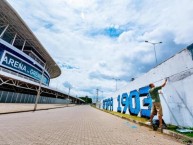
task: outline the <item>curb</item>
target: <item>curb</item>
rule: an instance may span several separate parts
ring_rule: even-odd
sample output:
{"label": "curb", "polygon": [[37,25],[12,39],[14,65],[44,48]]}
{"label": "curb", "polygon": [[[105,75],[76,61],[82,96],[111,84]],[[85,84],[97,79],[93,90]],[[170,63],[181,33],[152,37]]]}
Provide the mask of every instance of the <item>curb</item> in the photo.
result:
{"label": "curb", "polygon": [[31,112],[41,111],[46,110],[48,110],[60,108],[71,107],[69,106],[64,106],[60,107],[48,108],[36,109],[36,111],[35,111],[32,109],[28,110],[14,111],[10,112],[6,112],[0,113],[0,115],[12,114],[15,113],[13,114],[18,113]]}
{"label": "curb", "polygon": [[[191,143],[187,145],[191,145],[192,142],[193,144],[193,138],[180,134],[170,130],[164,129],[163,128],[163,132],[161,129],[158,129],[157,131],[169,136],[173,137],[177,139],[181,139],[185,141],[187,143]],[[110,112],[108,112],[104,110],[97,108],[93,106],[92,107],[101,111],[115,116],[121,118],[125,120],[127,120],[136,124],[139,124],[140,126],[144,126],[152,129],[153,128],[149,125],[135,120],[127,118],[123,116],[119,116],[114,114]]]}

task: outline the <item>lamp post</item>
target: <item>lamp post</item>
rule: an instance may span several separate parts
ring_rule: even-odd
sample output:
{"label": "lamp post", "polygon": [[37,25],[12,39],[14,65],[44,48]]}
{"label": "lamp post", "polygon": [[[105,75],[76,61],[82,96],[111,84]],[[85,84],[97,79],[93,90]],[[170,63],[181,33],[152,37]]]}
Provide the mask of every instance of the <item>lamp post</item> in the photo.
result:
{"label": "lamp post", "polygon": [[68,98],[68,102],[67,106],[69,106],[69,98],[71,87],[69,87]]}
{"label": "lamp post", "polygon": [[102,100],[103,98],[103,91],[101,91],[102,93]]}
{"label": "lamp post", "polygon": [[98,101],[98,95],[99,89],[97,87],[96,92],[96,104]]}
{"label": "lamp post", "polygon": [[44,65],[41,77],[39,85],[38,92],[36,98],[34,109],[35,112],[36,110],[38,101],[39,101],[40,94],[42,83],[43,79],[42,81],[44,75],[46,64],[44,64]]}
{"label": "lamp post", "polygon": [[111,78],[116,81],[116,92],[117,90],[117,81],[120,81],[120,79],[115,78]]}
{"label": "lamp post", "polygon": [[101,92],[102,94],[101,98],[102,97],[103,98],[103,91],[98,88],[96,90],[96,102],[100,101],[99,96],[99,92]]}
{"label": "lamp post", "polygon": [[[97,103],[99,108],[101,107],[101,101],[103,99],[103,91],[97,88],[96,90],[97,90],[97,101],[96,101],[96,107],[97,107]],[[99,91],[102,93],[101,99],[99,99],[98,95]],[[97,102],[98,102],[98,103]]]}
{"label": "lamp post", "polygon": [[155,47],[156,44],[161,44],[163,42],[158,42],[154,43],[146,40],[145,42],[148,43],[152,44],[154,47],[154,51],[156,63],[156,67],[158,63],[157,64],[157,59]]}
{"label": "lamp post", "polygon": [[[44,73],[46,68],[46,64],[45,62],[43,69],[40,81],[38,91],[36,98],[35,104],[34,107],[34,111],[36,111],[38,101],[39,101],[40,96],[41,92],[40,93],[42,84]],[[50,66],[55,66],[58,64],[54,64],[54,65],[49,66],[52,67]]]}

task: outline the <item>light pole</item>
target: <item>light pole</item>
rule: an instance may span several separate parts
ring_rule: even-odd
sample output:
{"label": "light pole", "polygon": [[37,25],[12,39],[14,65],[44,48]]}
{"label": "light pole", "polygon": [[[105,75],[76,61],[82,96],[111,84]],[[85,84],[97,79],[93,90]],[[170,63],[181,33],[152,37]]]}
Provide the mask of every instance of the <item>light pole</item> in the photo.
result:
{"label": "light pole", "polygon": [[135,79],[136,78],[131,78],[130,82],[131,81],[134,81]]}
{"label": "light pole", "polygon": [[115,78],[111,78],[116,81],[116,92],[117,90],[117,81],[120,81],[120,79]]}
{"label": "light pole", "polygon": [[97,94],[96,99],[96,104],[98,101],[98,95],[99,89],[97,87],[96,92],[96,96]]}
{"label": "light pole", "polygon": [[154,43],[146,40],[145,42],[148,43],[152,44],[154,47],[155,58],[156,62],[156,67],[158,63],[157,64],[157,59],[155,47],[156,44],[161,44],[163,42],[158,42]]}
{"label": "light pole", "polygon": [[102,98],[103,96],[103,91],[97,88],[96,91],[96,96],[97,94],[96,98],[97,96],[96,101],[96,102],[100,101],[99,96],[99,92],[102,92]]}
{"label": "light pole", "polygon": [[88,96],[85,96],[85,101],[87,104],[87,100]]}
{"label": "light pole", "polygon": [[103,98],[103,91],[101,91],[102,93],[102,100]]}
{"label": "light pole", "polygon": [[[100,91],[102,94],[101,99],[98,101],[98,99],[96,100],[100,103],[98,103],[99,106],[97,107],[101,108],[101,101],[103,98],[103,91],[99,89],[97,90]],[[98,96],[98,91],[97,93],[97,98]]]}
{"label": "light pole", "polygon": [[67,106],[69,106],[69,98],[71,87],[69,87],[68,98],[68,102]]}
{"label": "light pole", "polygon": [[[46,68],[46,64],[45,62],[43,69],[40,81],[38,91],[36,98],[35,104],[34,107],[34,111],[36,111],[38,101],[39,101],[40,96],[41,92],[40,93],[42,84],[44,73]],[[58,64],[54,64],[54,65],[49,66],[52,67],[50,66],[55,66]]]}
{"label": "light pole", "polygon": [[57,87],[54,89],[59,90],[58,86],[59,84],[59,78],[58,80],[59,76],[58,78],[57,76],[56,81],[57,82],[55,87]]}
{"label": "light pole", "polygon": [[44,75],[46,64],[45,62],[43,69],[40,81],[38,91],[36,98],[35,104],[34,107],[34,111],[36,111],[37,105],[40,95],[41,88],[42,82],[43,77]]}

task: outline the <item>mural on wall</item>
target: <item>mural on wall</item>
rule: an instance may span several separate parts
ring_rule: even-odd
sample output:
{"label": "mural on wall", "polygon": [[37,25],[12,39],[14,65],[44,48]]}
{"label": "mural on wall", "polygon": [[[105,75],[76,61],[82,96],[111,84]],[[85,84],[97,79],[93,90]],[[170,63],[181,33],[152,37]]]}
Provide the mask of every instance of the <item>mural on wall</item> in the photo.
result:
{"label": "mural on wall", "polygon": [[[143,117],[149,118],[150,116],[152,105],[152,100],[149,94],[149,86],[147,86],[139,89],[138,91],[136,90],[131,91],[129,95],[127,94],[129,93],[123,93],[122,95],[118,95],[117,100],[117,110],[115,111],[125,114],[127,110],[128,110],[131,115],[138,116],[140,112],[142,118]],[[103,101],[103,109],[109,110],[112,111],[113,105],[113,98],[109,98],[104,100]],[[144,96],[143,97],[145,96],[142,101],[143,102],[143,106],[148,106],[148,108],[146,109],[141,109],[140,102],[140,97]],[[134,103],[133,104],[133,100],[132,102],[133,98],[134,99]]]}
{"label": "mural on wall", "polygon": [[160,86],[165,78],[168,78],[168,81],[165,87],[161,90],[160,95],[161,102],[163,110],[163,117],[166,123],[168,123],[180,126],[193,127],[193,98],[191,93],[190,93],[193,88],[193,44],[182,51],[178,53],[169,59],[138,78],[128,84],[128,86],[117,91],[109,98],[102,100],[103,106],[101,109],[105,109],[118,112],[125,114],[135,115],[136,116],[149,118],[151,112],[152,102],[151,98],[149,94],[149,84],[154,82],[155,86]]}
{"label": "mural on wall", "polygon": [[108,110],[113,111],[113,98],[109,98],[104,100],[103,101],[103,109],[104,109]]}

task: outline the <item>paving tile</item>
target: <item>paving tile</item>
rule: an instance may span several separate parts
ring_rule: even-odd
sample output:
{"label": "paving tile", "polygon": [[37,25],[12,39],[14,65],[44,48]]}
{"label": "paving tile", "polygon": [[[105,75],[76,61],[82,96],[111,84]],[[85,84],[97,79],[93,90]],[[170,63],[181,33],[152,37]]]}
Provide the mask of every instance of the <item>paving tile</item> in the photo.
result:
{"label": "paving tile", "polygon": [[[150,131],[149,128],[137,125],[133,123],[126,123],[126,121],[122,119],[104,112],[98,110],[86,105],[81,105],[83,106],[68,107],[49,110],[11,114],[0,115],[0,145],[4,144],[15,145],[156,145],[180,145],[181,143],[177,142],[176,139],[170,137],[159,133],[159,132]],[[131,127],[136,125],[136,128]]]}

